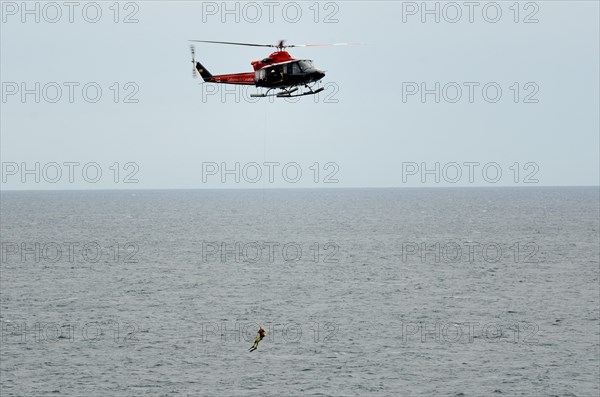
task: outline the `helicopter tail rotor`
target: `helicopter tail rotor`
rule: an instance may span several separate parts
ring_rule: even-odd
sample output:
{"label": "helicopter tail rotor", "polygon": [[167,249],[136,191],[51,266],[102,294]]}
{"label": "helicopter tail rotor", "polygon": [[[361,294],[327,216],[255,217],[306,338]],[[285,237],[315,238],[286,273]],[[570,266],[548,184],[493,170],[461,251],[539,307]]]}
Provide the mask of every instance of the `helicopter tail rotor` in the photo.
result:
{"label": "helicopter tail rotor", "polygon": [[191,61],[193,65],[192,73],[192,77],[195,78],[197,78],[197,71],[195,65],[196,64],[195,57],[195,47],[192,45],[190,45],[190,50],[192,59]]}
{"label": "helicopter tail rotor", "polygon": [[211,81],[211,80],[213,76],[200,62],[196,61],[195,56],[195,49],[193,45],[190,45],[190,48],[192,59],[193,68],[192,73],[193,78],[197,78],[198,73],[199,73],[205,82]]}

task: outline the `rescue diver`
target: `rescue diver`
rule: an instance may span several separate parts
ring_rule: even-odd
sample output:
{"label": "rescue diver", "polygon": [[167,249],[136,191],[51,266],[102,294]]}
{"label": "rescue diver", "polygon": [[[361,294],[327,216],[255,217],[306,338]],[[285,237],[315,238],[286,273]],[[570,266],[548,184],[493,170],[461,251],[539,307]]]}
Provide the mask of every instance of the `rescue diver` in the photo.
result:
{"label": "rescue diver", "polygon": [[258,332],[258,336],[255,340],[252,346],[249,350],[249,352],[251,352],[257,349],[259,342],[263,339],[266,334],[266,332],[262,326],[261,326]]}

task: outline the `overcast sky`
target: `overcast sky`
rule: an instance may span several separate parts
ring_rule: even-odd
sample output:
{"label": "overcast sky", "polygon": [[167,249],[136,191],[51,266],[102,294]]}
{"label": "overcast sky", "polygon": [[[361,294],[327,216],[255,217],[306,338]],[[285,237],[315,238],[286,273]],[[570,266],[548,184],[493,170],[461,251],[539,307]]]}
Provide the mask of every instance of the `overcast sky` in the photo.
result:
{"label": "overcast sky", "polygon": [[[1,133],[2,189],[296,188],[460,186],[546,186],[599,185],[599,6],[597,1],[477,2],[429,2],[425,13],[421,2],[227,2],[161,2],[157,1],[115,2],[27,3],[28,13],[19,2],[2,2],[1,49]],[[317,67],[326,71],[323,93],[294,100],[249,98],[257,89],[212,85],[193,78],[188,39],[276,43],[280,38],[292,43],[361,42],[365,45],[288,49],[295,58],[314,60]],[[268,56],[272,49],[196,43],[197,57],[212,74],[253,71],[250,62]]]}

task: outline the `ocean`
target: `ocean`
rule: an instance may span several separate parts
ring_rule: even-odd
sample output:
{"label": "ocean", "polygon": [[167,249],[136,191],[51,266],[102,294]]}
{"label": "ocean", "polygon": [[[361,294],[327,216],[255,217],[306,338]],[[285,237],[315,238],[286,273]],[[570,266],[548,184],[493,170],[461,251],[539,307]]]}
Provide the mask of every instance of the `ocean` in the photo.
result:
{"label": "ocean", "polygon": [[[229,190],[5,191],[1,193],[1,253],[0,284],[1,358],[1,396],[372,396],[598,396],[600,379],[600,240],[599,187],[524,188],[439,188],[295,190]],[[255,352],[248,352],[260,325],[268,331]]]}

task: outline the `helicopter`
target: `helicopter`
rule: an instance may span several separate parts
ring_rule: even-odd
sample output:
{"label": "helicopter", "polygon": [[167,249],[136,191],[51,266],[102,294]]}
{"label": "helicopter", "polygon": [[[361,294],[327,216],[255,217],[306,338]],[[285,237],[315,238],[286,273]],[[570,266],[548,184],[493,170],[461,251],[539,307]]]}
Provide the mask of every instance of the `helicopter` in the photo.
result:
{"label": "helicopter", "polygon": [[[277,50],[264,59],[251,62],[254,72],[216,75],[211,74],[202,64],[195,59],[195,47],[190,45],[193,67],[193,77],[197,76],[196,71],[203,78],[204,82],[241,85],[251,85],[268,89],[265,93],[251,94],[251,97],[266,97],[271,96],[288,98],[316,94],[324,90],[323,86],[314,90],[315,85],[325,76],[325,71],[320,70],[315,67],[312,60],[304,59],[295,59],[284,49],[297,47],[333,46],[359,44],[352,43],[312,44],[286,45],[285,40],[281,40],[276,44],[262,44],[216,41],[198,40],[189,40],[194,42],[259,47],[271,47]],[[304,89],[299,90],[300,86]]]}

